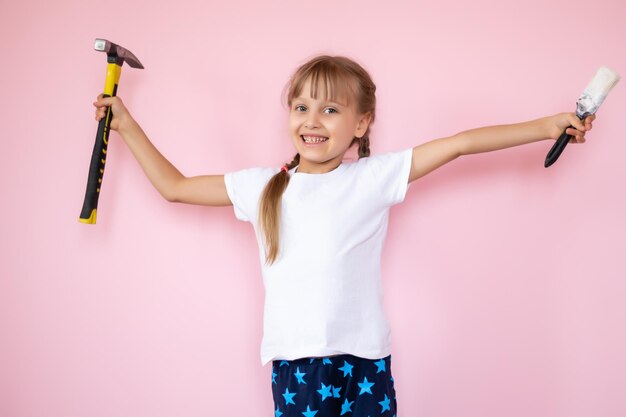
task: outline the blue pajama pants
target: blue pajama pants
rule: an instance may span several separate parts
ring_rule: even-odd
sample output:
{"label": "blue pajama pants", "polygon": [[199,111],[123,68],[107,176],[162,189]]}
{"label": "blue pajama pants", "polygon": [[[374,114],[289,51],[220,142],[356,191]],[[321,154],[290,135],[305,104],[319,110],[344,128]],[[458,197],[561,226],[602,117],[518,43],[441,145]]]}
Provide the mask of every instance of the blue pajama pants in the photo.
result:
{"label": "blue pajama pants", "polygon": [[396,417],[396,400],[393,378],[391,374],[391,355],[384,358],[372,360],[345,354],[343,355],[319,358],[303,358],[291,361],[279,360],[272,361],[272,391],[275,409],[274,417],[337,417],[341,416],[354,417]]}

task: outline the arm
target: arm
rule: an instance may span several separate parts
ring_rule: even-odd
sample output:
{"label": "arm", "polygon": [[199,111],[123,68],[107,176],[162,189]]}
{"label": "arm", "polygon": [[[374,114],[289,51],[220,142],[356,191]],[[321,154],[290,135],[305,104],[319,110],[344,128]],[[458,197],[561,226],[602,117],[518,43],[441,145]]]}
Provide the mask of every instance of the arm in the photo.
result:
{"label": "arm", "polygon": [[[595,115],[587,117],[584,121],[580,121],[574,113],[561,113],[556,115],[516,124],[483,127],[462,132],[450,137],[434,140],[413,148],[413,158],[409,182],[421,177],[460,156],[497,150],[525,144],[547,139],[557,139],[566,128],[568,134],[573,136],[572,143],[583,143],[585,132],[592,128],[591,122],[595,119]],[[568,128],[570,125],[576,128]]]}
{"label": "arm", "polygon": [[161,195],[168,201],[211,206],[224,206],[232,204],[227,194],[223,175],[209,175],[192,177],[188,178],[181,174],[157,149],[150,141],[137,122],[132,118],[119,97],[104,98],[100,97],[94,104],[96,108],[96,119],[100,120],[104,115],[106,106],[111,106],[113,117],[111,124],[111,128],[119,133],[139,163],[148,178]]}

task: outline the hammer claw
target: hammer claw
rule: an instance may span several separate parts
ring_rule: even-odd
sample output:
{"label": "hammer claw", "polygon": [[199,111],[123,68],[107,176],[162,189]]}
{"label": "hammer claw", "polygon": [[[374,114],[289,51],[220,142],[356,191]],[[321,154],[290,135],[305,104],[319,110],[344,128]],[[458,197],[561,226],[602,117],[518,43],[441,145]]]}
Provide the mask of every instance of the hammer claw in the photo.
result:
{"label": "hammer claw", "polygon": [[94,44],[94,49],[98,51],[106,52],[109,58],[115,59],[117,63],[121,66],[125,60],[132,68],[137,68],[141,69],[145,68],[134,54],[126,49],[116,44],[105,39],[97,38]]}

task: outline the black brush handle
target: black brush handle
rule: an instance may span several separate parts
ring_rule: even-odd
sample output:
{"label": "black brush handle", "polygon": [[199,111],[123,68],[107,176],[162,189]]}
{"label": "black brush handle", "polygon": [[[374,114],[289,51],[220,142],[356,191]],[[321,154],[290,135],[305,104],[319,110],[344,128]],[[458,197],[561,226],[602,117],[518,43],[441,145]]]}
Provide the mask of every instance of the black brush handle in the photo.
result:
{"label": "black brush handle", "polygon": [[[555,163],[563,151],[566,146],[570,141],[574,137],[565,133],[569,128],[575,128],[571,125],[565,129],[561,135],[557,140],[548,153],[545,159],[544,165],[545,169]],[[581,116],[577,111],[576,115],[581,121],[594,113],[586,112]]]}
{"label": "black brush handle", "polygon": [[565,133],[568,128],[572,128],[574,126],[569,126],[561,135],[552,147],[547,155],[545,159],[544,165],[545,169],[555,163],[573,136]]}

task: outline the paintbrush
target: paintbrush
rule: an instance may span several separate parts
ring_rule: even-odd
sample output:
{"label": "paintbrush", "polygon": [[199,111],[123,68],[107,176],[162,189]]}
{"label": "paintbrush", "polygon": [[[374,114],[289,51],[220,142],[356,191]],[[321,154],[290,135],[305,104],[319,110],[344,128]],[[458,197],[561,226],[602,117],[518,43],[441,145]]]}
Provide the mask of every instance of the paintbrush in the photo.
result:
{"label": "paintbrush", "polygon": [[[596,74],[577,101],[576,115],[581,120],[595,113],[603,102],[608,94],[620,79],[620,76],[614,71],[606,67],[601,67]],[[544,165],[546,168],[553,164],[557,160],[567,144],[571,140],[572,136],[565,133],[567,127],[548,153],[546,157]],[[574,127],[570,125],[568,128]]]}

